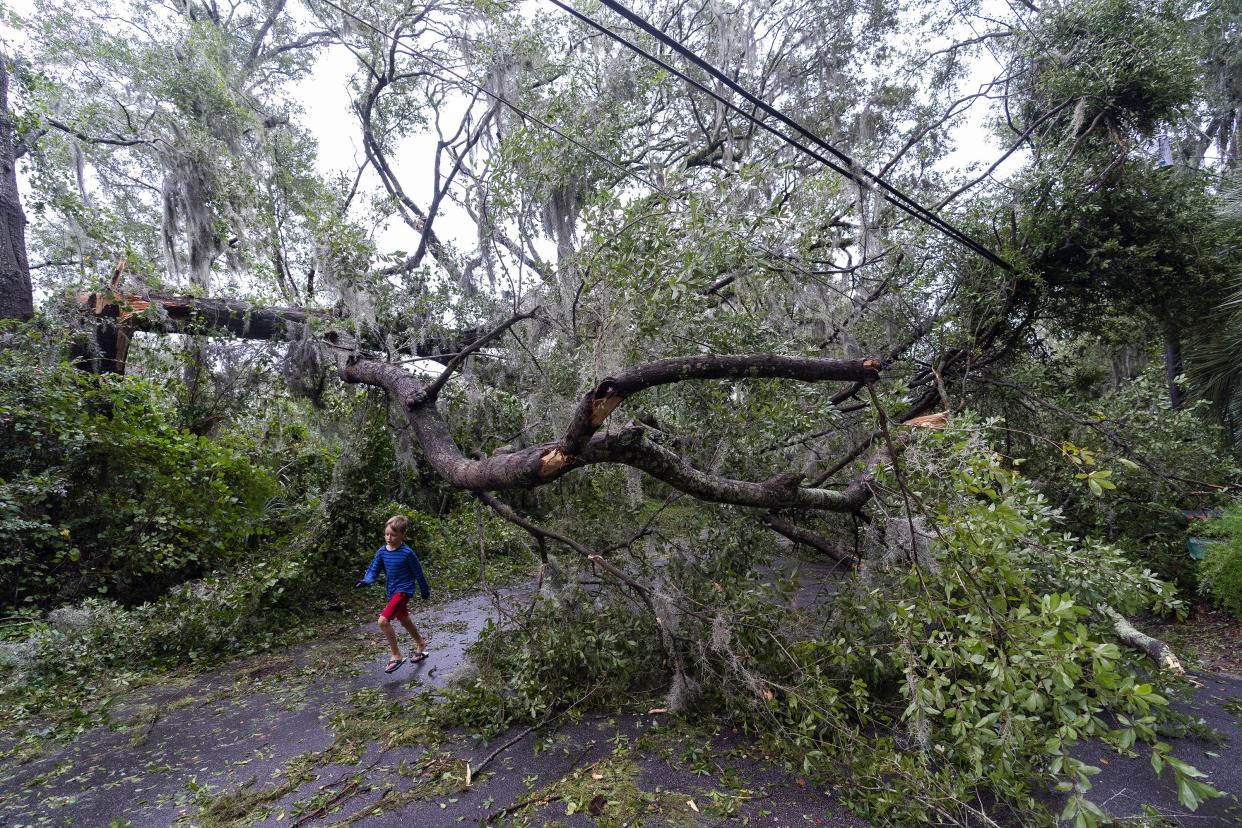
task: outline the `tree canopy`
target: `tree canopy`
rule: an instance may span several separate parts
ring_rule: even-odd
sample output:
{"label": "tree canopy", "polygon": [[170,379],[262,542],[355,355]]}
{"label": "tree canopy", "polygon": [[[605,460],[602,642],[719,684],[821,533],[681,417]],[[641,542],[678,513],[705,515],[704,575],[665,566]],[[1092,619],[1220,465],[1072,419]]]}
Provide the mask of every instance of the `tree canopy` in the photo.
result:
{"label": "tree canopy", "polygon": [[[57,595],[48,587],[71,570],[82,584],[103,584],[120,609],[174,599],[200,635],[220,618],[252,618],[318,586],[316,571],[338,574],[388,507],[425,514],[427,535],[466,561],[483,554],[454,536],[469,509],[488,509],[503,546],[527,536],[540,561],[541,614],[571,606],[574,624],[606,618],[656,645],[659,658],[627,665],[632,653],[595,663],[618,692],[667,692],[670,708],[723,710],[779,739],[804,768],[830,774],[853,735],[876,747],[849,760],[860,780],[858,809],[881,820],[979,824],[973,792],[1018,812],[1035,807],[1036,779],[1072,792],[1067,817],[1094,824],[1088,767],[1070,753],[1077,738],[1099,738],[1124,750],[1142,741],[1195,805],[1216,793],[1157,737],[1156,722],[1170,712],[1154,683],[1175,681],[1178,659],[1127,619],[1138,612],[1179,613],[1172,583],[1193,586],[1182,550],[1184,512],[1228,503],[1239,482],[1228,434],[1218,424],[1236,385],[1239,224],[1228,217],[1229,192],[1241,158],[1238,2],[1072,1],[1035,4],[746,0],[726,5],[116,0],[105,5],[36,0],[31,15],[9,14],[0,191],[6,243],[0,292],[38,297],[35,321],[13,327],[3,353],[6,469],[0,482],[0,532],[15,550],[0,568],[4,597],[14,607],[49,608]],[[842,586],[822,627],[797,633],[766,601],[761,570],[795,543],[836,568]],[[533,652],[570,630],[509,640],[507,655],[553,683],[511,687],[533,718],[584,689]],[[291,533],[309,542],[272,559],[262,578],[237,573],[262,537]],[[188,579],[221,578],[218,605],[176,591]],[[472,691],[502,706],[503,657]],[[330,124],[308,114],[343,91],[349,106]],[[593,604],[567,573],[603,572]],[[2,306],[5,318],[31,317],[36,302]],[[355,157],[324,151],[349,136]],[[142,526],[144,542],[122,540],[124,526]],[[132,490],[158,486],[156,504]]]}

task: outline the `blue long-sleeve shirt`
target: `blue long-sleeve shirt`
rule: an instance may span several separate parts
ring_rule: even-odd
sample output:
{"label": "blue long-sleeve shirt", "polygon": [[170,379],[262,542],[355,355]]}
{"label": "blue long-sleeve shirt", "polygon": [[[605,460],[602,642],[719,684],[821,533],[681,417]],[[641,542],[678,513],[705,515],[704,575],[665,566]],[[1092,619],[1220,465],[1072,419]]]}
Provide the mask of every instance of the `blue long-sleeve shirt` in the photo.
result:
{"label": "blue long-sleeve shirt", "polygon": [[395,592],[414,593],[416,582],[422,598],[426,600],[429,596],[429,587],[423,573],[419,558],[408,545],[403,544],[394,550],[388,549],[386,544],[378,549],[362,580],[367,584],[373,583],[379,572],[383,571],[386,575],[387,595],[390,599]]}

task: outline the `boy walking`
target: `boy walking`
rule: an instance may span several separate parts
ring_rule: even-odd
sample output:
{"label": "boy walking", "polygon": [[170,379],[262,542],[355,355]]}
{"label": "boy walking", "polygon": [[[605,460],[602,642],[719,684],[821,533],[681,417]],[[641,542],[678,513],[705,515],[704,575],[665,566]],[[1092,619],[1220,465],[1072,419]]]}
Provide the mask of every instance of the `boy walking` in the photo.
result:
{"label": "boy walking", "polygon": [[394,618],[411,634],[417,649],[409,659],[411,663],[418,663],[428,658],[424,640],[409,616],[408,605],[416,583],[424,600],[429,597],[429,588],[417,556],[405,542],[410,522],[408,518],[399,515],[389,518],[384,529],[385,545],[380,547],[362,579],[354,586],[359,587],[372,584],[381,570],[386,574],[388,602],[381,612],[377,622],[390,648],[392,656],[385,669],[386,673],[392,673],[405,663],[398,645],[396,633],[391,623]]}

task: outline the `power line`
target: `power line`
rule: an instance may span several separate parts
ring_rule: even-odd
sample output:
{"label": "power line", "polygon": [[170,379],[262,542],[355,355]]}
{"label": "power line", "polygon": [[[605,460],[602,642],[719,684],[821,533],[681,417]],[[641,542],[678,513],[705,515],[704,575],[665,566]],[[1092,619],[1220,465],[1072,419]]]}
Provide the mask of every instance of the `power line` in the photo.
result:
{"label": "power line", "polygon": [[[416,52],[400,42],[398,38],[331,0],[318,0],[399,47],[408,54],[426,62],[480,93],[507,107],[523,119],[531,121],[582,150],[603,163],[616,169],[624,176],[633,178],[666,197],[672,197],[666,188],[627,168],[552,124],[525,110],[503,95],[484,86],[422,52]],[[784,140],[853,180],[850,171],[842,169],[792,138],[757,120],[728,101],[720,98],[710,89],[654,56],[645,53],[641,49],[569,7],[553,0],[557,5],[695,86]],[[806,270],[794,262],[785,262],[808,277],[815,278],[820,272]],[[757,246],[748,238],[726,231],[745,244]],[[997,257],[1000,266],[1011,271],[1010,265]],[[967,237],[960,241],[970,246],[976,245]],[[981,255],[988,256],[990,252],[983,248]],[[766,254],[771,255],[770,251],[762,250]],[[831,284],[827,287],[836,290]]]}
{"label": "power line", "polygon": [[604,5],[657,39],[739,95],[758,110],[784,124],[834,157],[834,161],[725,98],[701,82],[560,0],[550,0],[558,7],[708,95],[723,105],[860,186],[868,189],[877,188],[884,199],[899,209],[956,241],[1006,271],[1013,271],[1013,267],[1001,257],[875,174],[862,167],[851,156],[835,147],[734,81],[710,63],[645,19],[615,0],[600,0]]}
{"label": "power line", "polygon": [[[332,0],[318,0],[399,47],[406,53],[428,63],[482,94],[507,107],[521,118],[531,121],[592,156],[597,160],[617,170],[623,176],[635,179],[667,198],[672,198],[672,194],[664,187],[631,170],[548,122],[526,111],[502,94],[489,89],[424,53],[414,51],[400,42],[398,38],[356,14],[344,8]],[[744,244],[757,248],[766,255],[774,255],[751,240],[730,230],[726,230],[727,234]],[[812,280],[823,274],[818,271],[809,270],[791,261],[784,262]],[[841,293],[834,285],[820,282],[833,291]],[[669,66],[670,71],[677,71]]]}

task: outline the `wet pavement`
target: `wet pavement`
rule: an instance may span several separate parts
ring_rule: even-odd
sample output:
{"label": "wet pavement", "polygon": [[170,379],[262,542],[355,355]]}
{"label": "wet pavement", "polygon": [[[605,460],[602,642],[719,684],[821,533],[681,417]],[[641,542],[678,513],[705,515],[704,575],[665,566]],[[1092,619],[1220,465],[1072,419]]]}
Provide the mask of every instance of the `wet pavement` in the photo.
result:
{"label": "wet pavement", "polygon": [[[497,611],[490,595],[475,595],[417,611],[415,619],[428,639],[433,658],[387,676],[382,669],[388,655],[372,622],[352,624],[316,641],[170,684],[137,690],[112,706],[112,723],[25,764],[0,764],[0,826],[109,826],[115,819],[142,826],[278,825],[443,826],[493,824],[583,826],[622,824],[609,818],[625,814],[629,825],[864,826],[828,793],[754,755],[741,735],[725,730],[704,742],[701,731],[684,730],[663,715],[587,716],[526,734],[517,731],[480,745],[462,733],[427,748],[415,738],[394,739],[384,726],[385,711],[413,707],[422,688],[442,685],[465,667],[465,650]],[[1137,815],[1149,803],[1173,825],[1242,825],[1234,797],[1210,801],[1192,816],[1179,807],[1171,780],[1155,780],[1146,756],[1128,758],[1086,747],[1083,755],[1101,768],[1091,798],[1116,816]],[[1242,679],[1209,675],[1187,708],[1218,732],[1231,735],[1242,732]],[[1228,741],[1195,736],[1174,740],[1175,754],[1210,773],[1218,788],[1242,793],[1242,753]],[[520,736],[492,760],[466,787],[465,770]],[[823,600],[818,588],[800,592],[797,603],[808,607]],[[500,598],[511,611],[528,597],[519,589]],[[371,718],[350,718],[362,708]]]}
{"label": "wet pavement", "polygon": [[1209,674],[1192,676],[1198,687],[1190,700],[1174,703],[1178,709],[1200,721],[1204,727],[1166,741],[1172,745],[1174,755],[1208,774],[1210,783],[1227,795],[1206,801],[1192,814],[1178,803],[1177,789],[1171,771],[1166,768],[1161,777],[1154,776],[1149,752],[1140,748],[1136,756],[1128,757],[1096,745],[1083,746],[1076,752],[1079,758],[1101,769],[1101,773],[1092,779],[1093,787],[1089,794],[1091,800],[1115,817],[1137,817],[1149,813],[1156,814],[1170,824],[1182,826],[1242,826],[1242,700],[1242,677]]}

